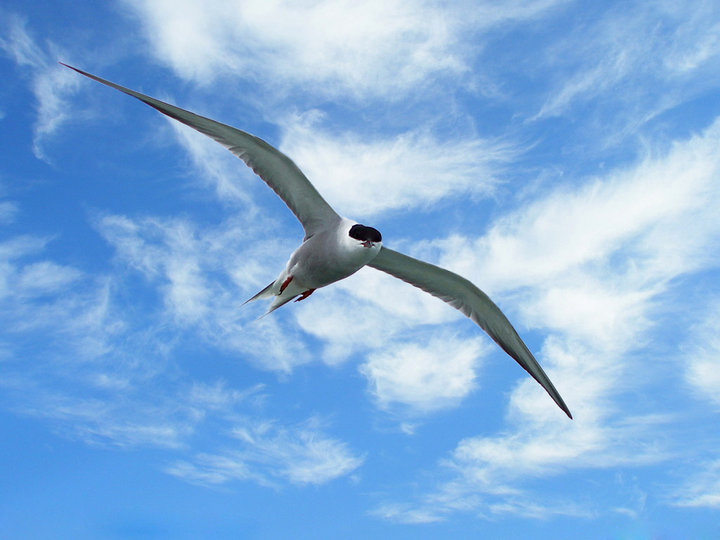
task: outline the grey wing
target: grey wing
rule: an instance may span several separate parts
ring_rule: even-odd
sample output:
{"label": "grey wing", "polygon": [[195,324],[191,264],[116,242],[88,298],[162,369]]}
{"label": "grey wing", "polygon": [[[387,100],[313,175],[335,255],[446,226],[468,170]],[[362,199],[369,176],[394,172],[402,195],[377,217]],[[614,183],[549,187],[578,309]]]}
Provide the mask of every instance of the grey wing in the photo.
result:
{"label": "grey wing", "polygon": [[547,392],[561,409],[572,419],[571,413],[552,383],[503,313],[488,296],[468,280],[452,272],[383,247],[381,251],[368,265],[396,277],[437,297],[459,310],[477,324],[508,354],[520,364]]}
{"label": "grey wing", "polygon": [[228,149],[242,160],[271,188],[276,192],[300,221],[305,231],[306,239],[340,218],[291,159],[261,139],[243,131],[182,109],[126,88],[66,64],[60,63],[79,73],[103,84],[136,98],[166,115],[210,137]]}

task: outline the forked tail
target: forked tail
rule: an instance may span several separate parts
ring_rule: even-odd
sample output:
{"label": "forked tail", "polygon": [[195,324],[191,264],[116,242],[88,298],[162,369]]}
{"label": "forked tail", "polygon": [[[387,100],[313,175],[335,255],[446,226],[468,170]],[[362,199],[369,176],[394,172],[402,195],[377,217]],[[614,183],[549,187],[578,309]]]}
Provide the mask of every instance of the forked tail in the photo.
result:
{"label": "forked tail", "polygon": [[274,281],[252,297],[244,302],[243,305],[256,300],[273,297],[273,299],[267,311],[260,318],[264,317],[283,305],[291,301],[299,295],[300,293],[294,290],[294,288],[288,287],[278,294],[274,291],[276,282]]}

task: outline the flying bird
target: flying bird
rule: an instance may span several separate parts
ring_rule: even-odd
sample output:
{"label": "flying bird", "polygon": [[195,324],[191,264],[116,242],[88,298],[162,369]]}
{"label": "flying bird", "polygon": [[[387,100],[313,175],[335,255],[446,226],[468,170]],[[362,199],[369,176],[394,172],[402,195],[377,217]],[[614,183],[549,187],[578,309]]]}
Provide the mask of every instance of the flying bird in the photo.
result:
{"label": "flying bird", "polygon": [[570,419],[571,413],[553,384],[506,317],[487,295],[467,279],[447,270],[402,254],[383,245],[381,233],[375,228],[361,224],[337,214],[290,158],[261,139],[243,131],[166,103],[116,84],[61,62],[65,66],[89,78],[136,98],[164,114],[215,140],[245,162],[285,203],[301,223],[305,233],[302,243],[292,254],[285,268],[277,278],[248,301],[264,298],[272,298],[267,314],[292,300],[302,301],[317,289],[350,276],[364,266],[369,266],[394,276],[442,300],[463,313],[479,326],[510,356],[540,384]]}

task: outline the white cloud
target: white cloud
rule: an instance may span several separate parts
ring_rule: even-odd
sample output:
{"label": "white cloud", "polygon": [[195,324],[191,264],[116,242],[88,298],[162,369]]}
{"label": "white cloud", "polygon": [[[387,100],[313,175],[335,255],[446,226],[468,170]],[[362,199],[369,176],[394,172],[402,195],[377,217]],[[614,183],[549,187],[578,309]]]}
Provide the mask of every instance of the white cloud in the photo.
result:
{"label": "white cloud", "polygon": [[386,520],[403,523],[412,524],[424,524],[437,522],[443,519],[442,512],[438,512],[437,508],[424,507],[421,509],[410,505],[398,504],[385,504],[380,507],[372,511],[371,514]]}
{"label": "white cloud", "polygon": [[[538,64],[544,72],[543,80],[555,79],[555,84],[535,118],[563,115],[579,104],[590,104],[592,110],[601,112],[603,119],[596,127],[612,134],[619,131],[634,135],[637,126],[688,98],[688,94],[714,87],[718,82],[717,69],[720,62],[720,44],[716,19],[717,7],[714,2],[700,0],[689,10],[665,2],[641,3],[620,6],[589,15],[598,20],[584,21],[581,15],[555,44],[545,47],[545,61]],[[608,106],[615,111],[609,121]],[[615,128],[608,129],[608,121]],[[656,91],[657,86],[664,89],[660,92]]]}
{"label": "white cloud", "polygon": [[242,391],[230,388],[225,381],[219,380],[214,383],[210,384],[198,381],[193,382],[187,394],[187,402],[194,407],[200,407],[201,409],[208,410],[225,412],[230,411],[239,403],[244,401],[262,399],[262,395],[263,385],[258,384],[246,390]]}
{"label": "white cloud", "polygon": [[407,406],[412,410],[423,412],[454,406],[476,387],[476,372],[482,348],[480,339],[464,340],[447,335],[434,335],[425,343],[413,343],[387,344],[381,349],[370,354],[368,360],[360,369],[368,380],[372,393],[382,408],[390,408],[398,404]]}
{"label": "white cloud", "polygon": [[130,411],[118,409],[105,402],[96,402],[79,401],[64,407],[57,408],[49,414],[36,411],[37,416],[52,418],[70,432],[70,436],[76,437],[87,443],[123,447],[159,447],[179,449],[195,427],[186,420],[166,417],[167,411],[157,407],[153,407],[148,403],[142,404],[146,409],[145,414],[139,417]]}
{"label": "white cloud", "polygon": [[[583,71],[577,71],[565,81],[563,81],[560,89],[552,94],[533,118],[537,119],[550,116],[558,116],[562,114],[577,100],[582,99],[589,100],[602,94],[614,85],[628,73],[629,66],[627,42],[621,47],[604,47],[604,55],[599,58],[598,62],[590,63],[593,67]],[[601,46],[593,42],[593,46]]]}
{"label": "white cloud", "polygon": [[[132,342],[135,338],[124,335],[114,343],[124,346],[94,357],[89,362],[61,356],[53,362],[44,363],[42,376],[27,368],[19,375],[11,373],[1,384],[6,393],[23,394],[15,400],[15,410],[23,414],[52,420],[54,429],[64,435],[89,444],[118,447],[156,447],[185,451],[194,441],[191,437],[208,425],[224,424],[241,412],[255,412],[262,403],[262,384],[241,390],[231,388],[222,380],[211,383],[195,380],[189,384],[176,381],[163,366],[157,348],[150,342],[143,348]],[[165,385],[158,386],[156,376],[162,374]],[[149,368],[145,364],[155,364]]]}
{"label": "white cloud", "polygon": [[230,450],[220,454],[198,454],[193,462],[181,461],[168,468],[167,472],[191,482],[206,484],[221,484],[236,480],[251,480],[264,485],[275,485],[278,479],[296,485],[323,484],[349,474],[362,465],[364,458],[354,453],[346,444],[323,433],[316,419],[311,419],[297,426],[283,427],[272,421],[249,421],[232,429],[232,435],[241,446],[241,450]]}
{"label": "white cloud", "polygon": [[695,327],[685,347],[686,361],[687,363],[685,377],[691,387],[699,396],[716,406],[720,406],[720,335],[717,331],[720,327],[720,304],[716,303],[707,313],[703,322]]}
{"label": "white cloud", "polygon": [[43,148],[48,138],[52,136],[62,124],[70,118],[67,98],[79,85],[79,78],[69,70],[57,64],[57,59],[64,56],[51,41],[46,42],[47,51],[37,45],[26,29],[23,21],[15,16],[10,16],[6,24],[7,37],[0,40],[0,46],[20,66],[30,68],[33,74],[32,89],[37,101],[37,118],[34,128],[33,151],[39,159],[47,159]]}
{"label": "white cloud", "polygon": [[48,326],[58,328],[70,329],[84,325],[86,321],[86,315],[101,295],[102,286],[74,267],[59,264],[42,258],[42,253],[50,239],[33,236],[17,236],[0,243],[0,317],[4,319],[3,326],[8,332],[22,332],[30,329]]}
{"label": "white cloud", "polygon": [[34,295],[61,292],[68,286],[75,282],[82,277],[83,273],[74,268],[60,265],[50,261],[41,261],[25,265],[20,273],[17,277],[17,285],[24,294]]}
{"label": "white cloud", "polygon": [[677,494],[672,502],[675,506],[705,508],[712,508],[716,509],[720,508],[720,460],[718,460],[705,464],[703,470],[690,476],[686,482],[679,488]]}
{"label": "white cloud", "polygon": [[260,82],[266,95],[283,93],[292,87],[331,97],[401,99],[407,94],[427,89],[448,76],[456,79],[473,78],[468,60],[484,47],[478,34],[511,23],[540,17],[552,7],[564,4],[566,0],[510,1],[499,5],[494,2],[462,2],[449,9],[443,2],[429,1],[372,0],[365,2],[326,0],[300,3],[281,0],[255,0],[249,1],[217,0],[200,2],[196,0],[125,0],[142,24],[154,55],[182,77],[205,84],[217,77],[242,75],[244,79]]}
{"label": "white cloud", "polygon": [[720,26],[717,22],[717,5],[710,0],[700,0],[691,10],[679,9],[671,4],[664,6],[666,15],[680,22],[674,26],[674,31],[671,39],[665,41],[669,51],[661,56],[663,63],[670,73],[686,74],[706,67],[709,71],[715,68],[720,60],[720,41],[717,36]]}
{"label": "white cloud", "polygon": [[[202,231],[182,220],[131,219],[115,216],[98,217],[97,226],[117,251],[111,275],[93,277],[80,270],[48,259],[46,248],[52,239],[18,235],[0,242],[0,324],[3,330],[0,348],[3,365],[2,392],[17,413],[51,420],[54,431],[89,444],[125,447],[147,446],[183,450],[203,423],[227,422],[241,410],[249,414],[262,405],[264,398],[261,385],[238,391],[222,381],[206,382],[179,377],[175,349],[181,335],[192,331],[213,345],[233,351],[250,351],[250,356],[263,368],[288,371],[308,358],[293,331],[284,329],[278,321],[247,322],[254,317],[250,311],[238,316],[240,304],[248,296],[237,291],[255,289],[257,276],[243,272],[245,253],[236,248],[251,231],[234,223]],[[266,449],[277,444],[277,458],[264,466],[265,474],[281,466],[280,476],[299,484],[326,480],[358,466],[362,460],[333,438],[315,436],[317,425],[310,422],[290,432],[277,428],[273,435],[259,434],[256,447]],[[159,310],[153,302],[147,310],[143,287],[129,272],[144,275],[149,285],[162,293]],[[279,251],[273,242],[250,250],[250,258],[265,262]],[[294,455],[283,461],[280,448],[296,446]]]}
{"label": "white cloud", "polygon": [[323,94],[374,95],[392,97],[392,93],[422,82],[432,74],[443,71],[462,72],[465,68],[462,59],[452,49],[457,33],[457,22],[447,15],[442,16],[438,8],[429,3],[374,0],[360,3],[346,1],[301,3],[278,1],[253,1],[237,2],[224,0],[200,2],[194,0],[168,1],[128,0],[127,4],[135,11],[143,24],[154,53],[161,61],[168,64],[181,76],[205,83],[221,74],[243,73],[247,78],[273,82],[268,90],[281,91],[289,84],[298,84]]}
{"label": "white cloud", "polygon": [[[354,353],[367,351],[381,346],[401,328],[399,322],[391,317],[383,316],[371,305],[355,298],[338,283],[318,291],[309,299],[291,307],[294,313],[296,323],[304,332],[321,340],[323,344],[322,357],[325,362],[331,365],[338,364],[351,358]],[[357,284],[360,280],[356,278],[348,278]]]}
{"label": "white cloud", "polygon": [[15,219],[18,212],[17,205],[9,201],[0,201],[0,224],[7,224],[12,223]]}
{"label": "white cloud", "polygon": [[498,182],[498,174],[518,152],[505,142],[471,138],[440,141],[423,129],[389,137],[364,139],[354,133],[332,134],[317,128],[317,115],[291,119],[284,131],[281,146],[284,153],[291,156],[330,204],[342,214],[362,218],[390,210],[428,206],[444,198],[460,195],[488,196]]}
{"label": "white cloud", "polygon": [[[0,244],[0,286],[0,322],[4,330],[0,341],[3,363],[2,391],[17,413],[51,420],[53,429],[66,436],[96,445],[127,447],[145,446],[182,449],[203,420],[210,415],[222,419],[240,407],[253,408],[262,402],[261,385],[238,391],[222,381],[207,383],[196,380],[190,385],[179,383],[167,364],[178,335],[153,313],[138,313],[137,305],[127,310],[121,275],[91,279],[83,272],[42,258],[47,240],[30,237],[20,237]],[[161,373],[165,384],[156,384]]]}
{"label": "white cloud", "polygon": [[9,15],[5,21],[6,29],[5,37],[0,40],[0,46],[18,65],[37,67],[46,63],[46,58],[45,54],[34,42],[27,32],[24,21],[15,15]]}

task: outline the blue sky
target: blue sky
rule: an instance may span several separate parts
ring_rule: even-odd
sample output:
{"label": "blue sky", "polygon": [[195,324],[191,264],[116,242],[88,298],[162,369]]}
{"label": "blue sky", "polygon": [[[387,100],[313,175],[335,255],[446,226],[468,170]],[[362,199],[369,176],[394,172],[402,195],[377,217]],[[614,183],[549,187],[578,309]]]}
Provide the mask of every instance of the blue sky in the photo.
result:
{"label": "blue sky", "polygon": [[[720,289],[720,6],[715,2],[580,2],[553,0],[491,2],[130,0],[111,2],[7,2],[0,9],[0,377],[0,538],[604,538],[631,539],[720,537]],[[576,418],[571,422],[524,372],[468,320],[441,302],[370,268],[257,321],[265,306],[241,304],[276,276],[302,237],[302,229],[281,201],[235,157],[214,143],[141,104],[58,65],[61,60],[121,84],[256,134],[291,156],[339,213],[381,229],[386,245],[457,271],[475,282],[501,306],[550,376]]]}

